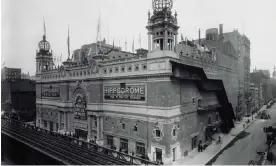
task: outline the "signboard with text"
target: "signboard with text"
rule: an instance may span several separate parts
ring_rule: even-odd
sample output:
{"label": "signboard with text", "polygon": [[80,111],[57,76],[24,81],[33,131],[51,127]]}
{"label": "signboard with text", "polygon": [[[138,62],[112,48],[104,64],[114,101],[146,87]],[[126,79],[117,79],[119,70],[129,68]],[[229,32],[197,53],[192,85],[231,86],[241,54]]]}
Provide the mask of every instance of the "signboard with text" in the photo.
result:
{"label": "signboard with text", "polygon": [[76,102],[74,106],[74,115],[75,119],[83,120],[87,120],[87,115],[86,106],[86,102],[82,99],[84,98],[78,97],[76,100]]}
{"label": "signboard with text", "polygon": [[113,85],[111,86],[105,86],[104,89],[104,99],[107,100],[116,100],[133,101],[145,101],[146,97],[146,86],[144,85],[127,85],[124,87],[119,86],[121,85]]}
{"label": "signboard with text", "polygon": [[48,89],[43,89],[42,92],[42,97],[60,97],[60,89],[56,88],[46,88]]}

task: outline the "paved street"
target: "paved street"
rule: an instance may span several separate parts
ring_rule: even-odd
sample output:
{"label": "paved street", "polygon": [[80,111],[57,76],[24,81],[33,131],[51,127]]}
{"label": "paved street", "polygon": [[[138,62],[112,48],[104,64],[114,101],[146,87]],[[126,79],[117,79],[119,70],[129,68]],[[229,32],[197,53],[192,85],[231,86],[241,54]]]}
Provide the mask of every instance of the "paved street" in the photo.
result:
{"label": "paved street", "polygon": [[226,150],[217,158],[216,162],[213,163],[213,165],[247,165],[250,160],[255,160],[259,159],[259,157],[256,153],[257,150],[263,150],[267,147],[265,143],[266,141],[266,137],[263,131],[264,124],[265,125],[269,125],[275,123],[276,123],[276,105],[274,104],[270,110],[269,108],[269,112],[271,116],[271,120],[263,120],[257,119],[249,128],[245,130],[248,134],[245,138],[238,140],[233,146]]}

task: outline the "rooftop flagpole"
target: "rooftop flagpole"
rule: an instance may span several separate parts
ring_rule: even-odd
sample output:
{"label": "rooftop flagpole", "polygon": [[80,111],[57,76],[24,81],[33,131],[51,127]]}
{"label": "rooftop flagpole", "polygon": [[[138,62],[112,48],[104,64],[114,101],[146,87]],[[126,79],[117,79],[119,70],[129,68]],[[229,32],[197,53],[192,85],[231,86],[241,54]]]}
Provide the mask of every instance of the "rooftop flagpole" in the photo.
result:
{"label": "rooftop flagpole", "polygon": [[69,24],[68,27],[68,36],[67,40],[68,52],[68,59],[67,60],[71,59],[70,58],[70,37],[69,28]]}

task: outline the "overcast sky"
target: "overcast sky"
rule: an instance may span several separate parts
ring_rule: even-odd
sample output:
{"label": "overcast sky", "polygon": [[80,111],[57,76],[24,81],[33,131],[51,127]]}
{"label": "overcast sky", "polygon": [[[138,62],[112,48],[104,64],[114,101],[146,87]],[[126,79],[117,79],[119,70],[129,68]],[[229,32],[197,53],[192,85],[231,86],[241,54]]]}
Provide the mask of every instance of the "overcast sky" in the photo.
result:
{"label": "overcast sky", "polygon": [[[99,15],[101,13],[102,38],[105,38],[111,44],[115,39],[115,45],[119,45],[119,41],[122,48],[125,48],[124,43],[127,38],[128,50],[131,51],[133,36],[135,40],[135,48],[138,48],[139,33],[141,33],[142,41],[142,47],[147,48],[147,32],[145,28],[147,22],[149,9],[152,13],[152,4],[151,0],[1,0],[2,6],[2,35],[1,39],[2,43],[1,58],[2,63],[5,62],[5,66],[22,68],[23,72],[27,73],[34,74],[36,68],[35,58],[38,42],[42,39],[43,31],[43,17],[45,18],[47,35],[47,39],[50,43],[55,57],[63,54],[63,60],[67,59],[67,45],[66,41],[68,23],[70,27],[71,50],[79,49],[83,44],[95,42]],[[268,69],[272,72],[273,66],[276,65],[276,54],[274,49],[276,45],[276,0],[174,0],[173,11],[177,10],[180,29],[179,33],[191,40],[198,38],[198,29],[200,28],[205,37],[205,30],[209,28],[218,28],[220,23],[224,24],[224,32],[229,32],[238,29],[240,33],[244,33],[251,41],[251,69],[255,68]]]}

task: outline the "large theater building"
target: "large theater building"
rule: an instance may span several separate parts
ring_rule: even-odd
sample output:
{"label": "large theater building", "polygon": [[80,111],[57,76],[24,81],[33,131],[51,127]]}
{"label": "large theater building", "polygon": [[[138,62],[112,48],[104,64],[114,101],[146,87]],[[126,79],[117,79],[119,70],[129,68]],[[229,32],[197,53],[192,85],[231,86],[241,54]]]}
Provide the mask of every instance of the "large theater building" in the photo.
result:
{"label": "large theater building", "polygon": [[[184,49],[178,54],[175,46],[179,44],[177,40],[178,36],[177,14],[172,15],[172,2],[153,7],[154,11],[153,15],[149,14],[147,30],[149,39],[148,50],[139,49],[135,54],[124,52],[115,46],[111,47],[103,41],[84,46],[75,54],[58,68],[53,67],[53,59],[50,49],[50,45],[45,36],[39,44],[39,50],[36,57],[37,67],[36,81],[37,103],[37,126],[54,131],[62,131],[74,133],[82,139],[89,140],[94,139],[98,144],[110,147],[115,146],[119,150],[129,154],[133,153],[138,156],[148,155],[150,160],[161,161],[166,164],[179,159],[196,148],[199,142],[205,143],[210,142],[217,132],[228,132],[233,126],[234,114],[231,101],[227,95],[228,90],[221,76],[215,77],[211,71],[204,69],[198,65],[187,64],[186,57],[191,62],[193,58],[195,63],[206,64],[193,56],[199,56],[190,52],[191,56],[183,55]],[[218,65],[220,59],[216,53],[207,50],[203,54],[211,58],[206,63],[216,69],[216,75],[223,68]],[[154,0],[152,4],[161,3],[161,0]],[[106,50],[99,50],[98,44]],[[188,49],[196,49],[193,45]]]}

